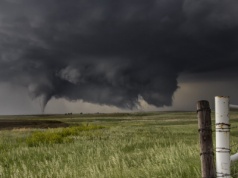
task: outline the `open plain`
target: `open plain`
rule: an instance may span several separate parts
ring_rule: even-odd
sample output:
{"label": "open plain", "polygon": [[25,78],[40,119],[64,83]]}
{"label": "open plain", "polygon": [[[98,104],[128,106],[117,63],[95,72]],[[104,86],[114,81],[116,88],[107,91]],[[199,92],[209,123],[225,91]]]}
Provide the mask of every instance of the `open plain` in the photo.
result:
{"label": "open plain", "polygon": [[[196,112],[150,112],[144,113],[83,114],[63,115],[5,116],[0,116],[0,178],[38,178],[42,177],[49,178],[136,178],[172,178],[176,177],[181,178],[194,178],[201,177],[200,164],[200,157],[198,131]],[[232,125],[231,136],[232,153],[236,153],[238,146],[238,128],[236,128],[238,120],[238,112],[232,111],[230,120]],[[238,171],[238,163],[232,165],[232,171],[234,175]],[[214,113],[212,113],[213,123],[214,125]],[[215,131],[213,135],[215,138]]]}

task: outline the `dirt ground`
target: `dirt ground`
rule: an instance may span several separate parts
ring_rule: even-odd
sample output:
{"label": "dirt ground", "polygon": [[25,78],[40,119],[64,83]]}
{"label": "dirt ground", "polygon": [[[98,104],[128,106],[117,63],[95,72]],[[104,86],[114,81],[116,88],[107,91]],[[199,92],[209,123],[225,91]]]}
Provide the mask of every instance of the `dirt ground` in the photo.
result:
{"label": "dirt ground", "polygon": [[65,123],[59,121],[53,120],[0,120],[0,130],[7,130],[23,128],[51,128],[64,127],[68,127],[69,125]]}

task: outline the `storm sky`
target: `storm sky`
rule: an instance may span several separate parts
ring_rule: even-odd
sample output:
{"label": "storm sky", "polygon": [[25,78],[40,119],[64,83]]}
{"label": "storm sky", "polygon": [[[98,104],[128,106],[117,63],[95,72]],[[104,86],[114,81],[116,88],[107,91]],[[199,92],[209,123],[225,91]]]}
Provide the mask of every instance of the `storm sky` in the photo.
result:
{"label": "storm sky", "polygon": [[117,1],[113,0],[68,0],[0,0],[0,114],[19,114],[39,112],[44,110],[49,113],[70,111],[79,112],[101,112],[108,111],[114,112],[128,110],[167,110],[191,110],[196,104],[197,100],[206,99],[212,102],[215,95],[229,95],[233,103],[238,104],[238,48],[238,1],[234,0],[124,0]]}

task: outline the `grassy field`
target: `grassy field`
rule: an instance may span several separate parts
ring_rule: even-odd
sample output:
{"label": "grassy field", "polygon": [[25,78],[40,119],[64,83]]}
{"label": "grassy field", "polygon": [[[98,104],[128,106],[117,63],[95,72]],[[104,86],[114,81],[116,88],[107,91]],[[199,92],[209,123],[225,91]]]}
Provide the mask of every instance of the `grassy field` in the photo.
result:
{"label": "grassy field", "polygon": [[[46,126],[37,128],[25,127],[22,124],[15,128],[2,129],[0,132],[0,177],[5,178],[104,178],[197,178],[201,177],[200,170],[199,142],[198,135],[197,117],[195,112],[158,112],[154,113],[134,113],[96,114],[66,115],[28,116],[0,116],[0,123],[7,119],[13,121],[32,121],[46,123],[46,121],[59,121],[65,124],[64,127],[56,128],[46,128]],[[236,152],[238,147],[238,128],[233,128],[231,132],[231,137],[232,153]],[[238,112],[231,112],[231,119],[232,126],[238,126]],[[232,164],[232,170],[233,174],[237,172],[238,164]]]}

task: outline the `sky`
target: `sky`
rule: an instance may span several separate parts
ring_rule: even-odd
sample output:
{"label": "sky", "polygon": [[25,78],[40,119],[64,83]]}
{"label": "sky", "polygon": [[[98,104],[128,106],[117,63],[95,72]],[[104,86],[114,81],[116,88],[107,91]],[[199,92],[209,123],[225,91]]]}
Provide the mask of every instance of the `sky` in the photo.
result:
{"label": "sky", "polygon": [[29,114],[44,113],[89,112],[115,112],[181,110],[196,110],[196,101],[205,99],[210,102],[211,107],[214,107],[214,97],[218,95],[230,96],[231,103],[238,104],[238,66],[238,0],[123,0],[118,1],[110,0],[50,0],[0,0],[0,114]]}

